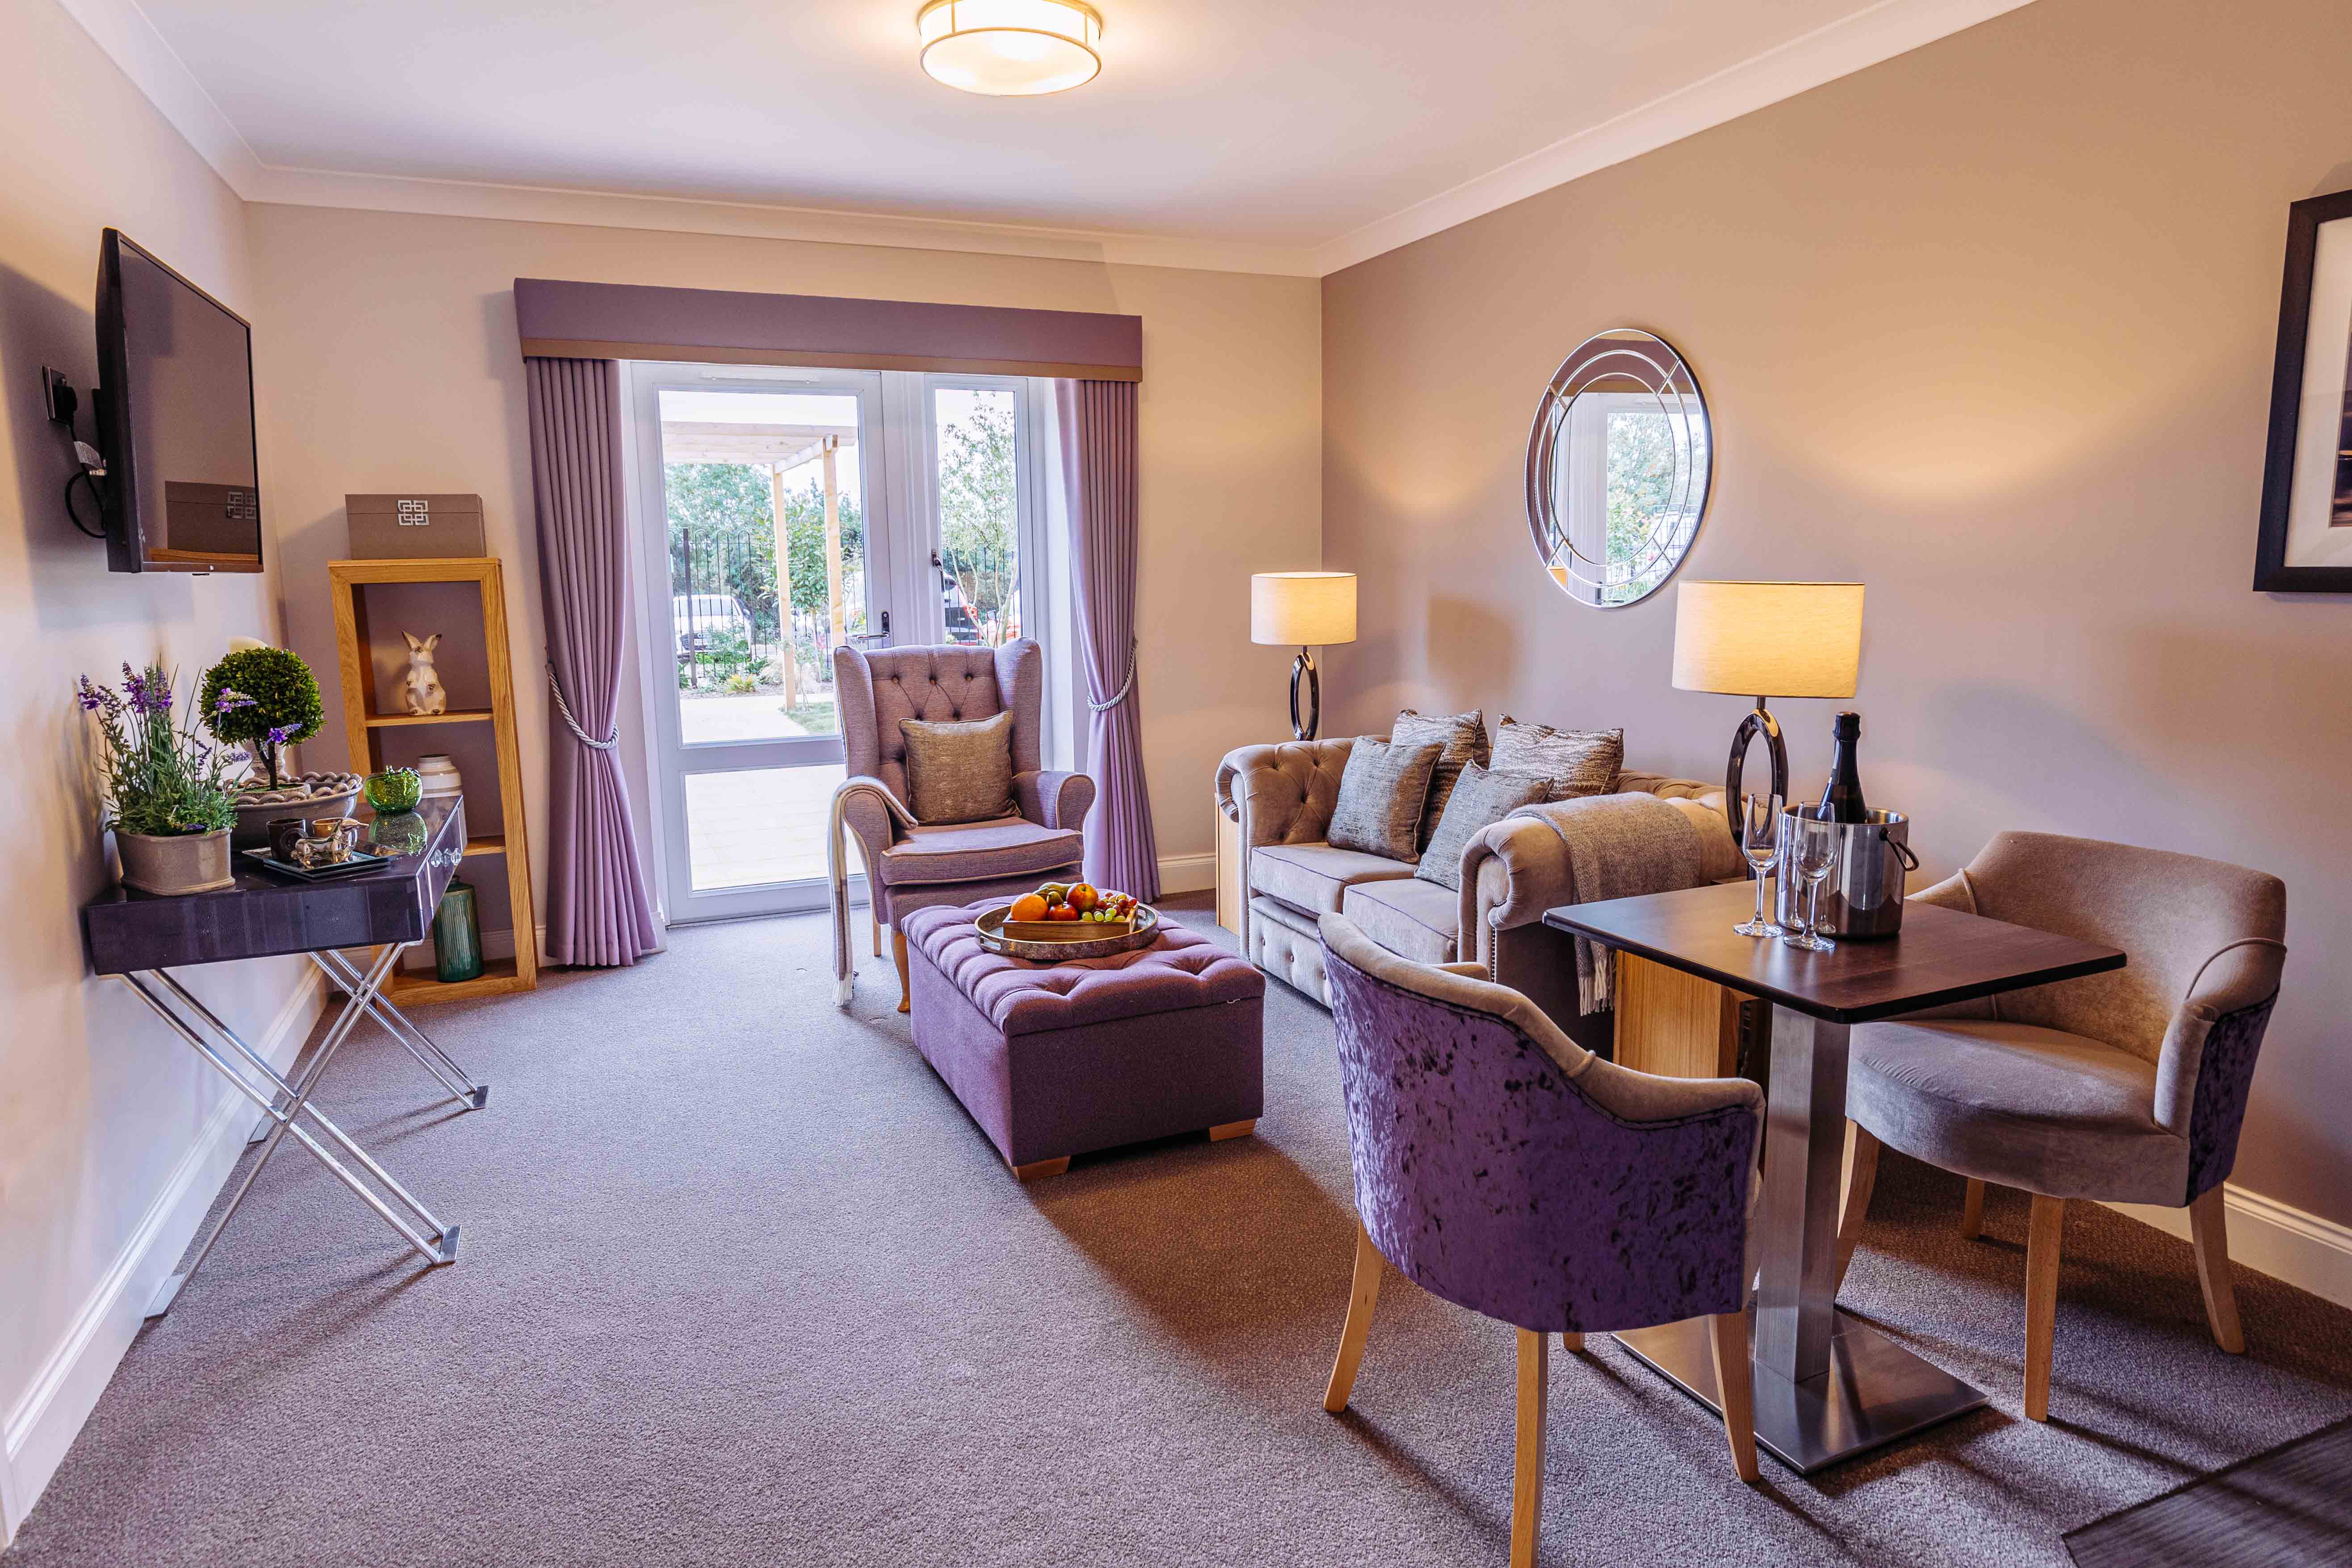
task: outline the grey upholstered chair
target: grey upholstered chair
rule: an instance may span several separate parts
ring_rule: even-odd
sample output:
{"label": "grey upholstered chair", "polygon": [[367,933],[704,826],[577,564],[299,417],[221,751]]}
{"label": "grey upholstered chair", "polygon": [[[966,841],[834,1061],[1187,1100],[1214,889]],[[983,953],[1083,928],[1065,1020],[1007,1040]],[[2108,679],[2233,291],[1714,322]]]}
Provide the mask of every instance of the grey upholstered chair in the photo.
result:
{"label": "grey upholstered chair", "polygon": [[2244,1348],[2230,1276],[2222,1200],[2261,1042],[2276,996],[2284,954],[2285,887],[2270,875],[2190,856],[2048,834],[2011,832],[1998,835],[1965,869],[1917,896],[1923,900],[2124,949],[2126,968],[1855,1028],[1847,1108],[1857,1130],[1839,1249],[1841,1276],[1865,1215],[1880,1143],[1969,1178],[1962,1234],[1979,1236],[1987,1181],[2030,1192],[2024,1412],[2031,1420],[2047,1419],[2063,1204],[2074,1198],[2188,1207],[2205,1305],[2215,1341],[2233,1354]]}
{"label": "grey upholstered chair", "polygon": [[[1035,641],[1018,638],[997,649],[961,645],[896,647],[866,653],[848,645],[835,649],[835,689],[848,773],[836,809],[857,841],[866,870],[873,921],[890,927],[902,995],[899,1011],[907,1011],[908,949],[897,921],[916,909],[1023,893],[1045,879],[1078,874],[1083,858],[1082,826],[1097,791],[1087,774],[1041,770],[1043,657]],[[907,803],[906,748],[899,721],[976,721],[1009,710],[1014,715],[1011,742],[1016,814],[983,822],[936,826],[915,826]],[[845,983],[846,916],[840,875],[835,871],[836,962]]]}
{"label": "grey upholstered chair", "polygon": [[1749,1080],[1664,1079],[1617,1067],[1580,1048],[1521,993],[1485,981],[1476,963],[1423,966],[1372,942],[1345,915],[1325,913],[1318,927],[1342,1072],[1360,1222],[1350,1304],[1323,1403],[1334,1415],[1348,1407],[1387,1258],[1430,1292],[1517,1328],[1517,1440],[1510,1563],[1532,1563],[1540,1527],[1549,1334],[1580,1351],[1583,1334],[1708,1317],[1727,1440],[1740,1479],[1757,1479],[1745,1298],[1751,1273],[1747,1248],[1763,1091]]}

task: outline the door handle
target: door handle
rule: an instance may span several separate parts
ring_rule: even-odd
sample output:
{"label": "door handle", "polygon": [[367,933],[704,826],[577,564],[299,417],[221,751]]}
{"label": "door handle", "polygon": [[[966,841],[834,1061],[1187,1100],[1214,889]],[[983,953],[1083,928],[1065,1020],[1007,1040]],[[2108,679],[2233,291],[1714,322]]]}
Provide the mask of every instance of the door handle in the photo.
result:
{"label": "door handle", "polygon": [[879,631],[872,633],[848,635],[846,641],[861,644],[886,642],[890,635],[890,612],[886,608],[879,612]]}

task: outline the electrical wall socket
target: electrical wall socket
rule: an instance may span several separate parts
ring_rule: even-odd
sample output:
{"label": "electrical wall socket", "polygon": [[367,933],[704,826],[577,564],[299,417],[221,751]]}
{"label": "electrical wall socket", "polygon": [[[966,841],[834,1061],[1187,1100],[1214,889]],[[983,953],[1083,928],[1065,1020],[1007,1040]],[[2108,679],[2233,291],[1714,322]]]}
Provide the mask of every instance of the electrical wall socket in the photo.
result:
{"label": "electrical wall socket", "polygon": [[41,369],[45,411],[51,421],[70,426],[78,411],[79,398],[75,388],[63,373],[43,365]]}

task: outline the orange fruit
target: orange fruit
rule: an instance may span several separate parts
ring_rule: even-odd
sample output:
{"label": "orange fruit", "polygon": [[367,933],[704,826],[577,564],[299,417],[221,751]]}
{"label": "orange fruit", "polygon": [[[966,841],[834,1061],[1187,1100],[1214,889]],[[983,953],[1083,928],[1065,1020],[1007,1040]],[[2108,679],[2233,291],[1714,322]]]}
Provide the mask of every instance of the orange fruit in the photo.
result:
{"label": "orange fruit", "polygon": [[1009,909],[1007,919],[1020,922],[1042,921],[1048,918],[1049,907],[1045,899],[1039,894],[1034,892],[1017,899]]}

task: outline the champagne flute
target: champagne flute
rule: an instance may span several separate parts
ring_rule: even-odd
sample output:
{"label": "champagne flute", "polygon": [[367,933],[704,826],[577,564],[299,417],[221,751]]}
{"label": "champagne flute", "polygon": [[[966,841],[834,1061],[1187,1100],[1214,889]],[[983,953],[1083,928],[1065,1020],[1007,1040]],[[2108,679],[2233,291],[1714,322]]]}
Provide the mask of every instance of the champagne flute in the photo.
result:
{"label": "champagne flute", "polygon": [[1837,943],[1821,935],[1818,926],[1818,902],[1821,887],[1837,868],[1842,834],[1838,823],[1815,816],[1812,809],[1801,809],[1795,816],[1790,857],[1793,868],[1806,885],[1807,900],[1805,929],[1784,939],[1793,947],[1816,952],[1833,951]]}
{"label": "champagne flute", "polygon": [[1784,937],[1786,930],[1767,916],[1764,902],[1764,881],[1780,859],[1780,822],[1784,800],[1779,795],[1746,794],[1741,797],[1740,846],[1756,882],[1756,904],[1754,919],[1733,927],[1737,933],[1755,938]]}

